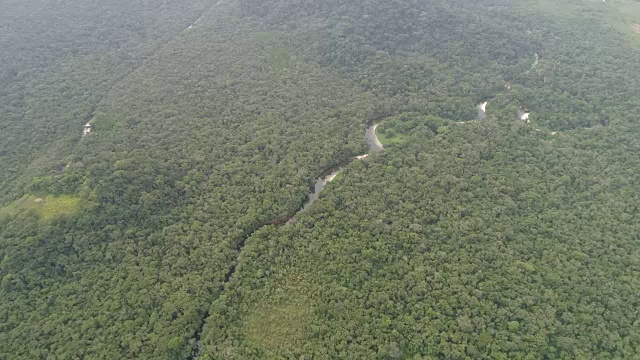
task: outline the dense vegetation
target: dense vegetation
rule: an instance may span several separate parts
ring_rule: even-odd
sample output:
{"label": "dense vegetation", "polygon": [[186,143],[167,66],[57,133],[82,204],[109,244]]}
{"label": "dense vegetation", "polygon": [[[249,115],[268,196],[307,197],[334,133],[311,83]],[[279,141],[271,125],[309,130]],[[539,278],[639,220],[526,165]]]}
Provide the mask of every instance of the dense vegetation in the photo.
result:
{"label": "dense vegetation", "polygon": [[[545,358],[634,358],[639,352],[640,338],[634,328],[637,323],[639,254],[637,242],[640,229],[632,214],[637,210],[638,182],[623,175],[639,163],[632,154],[637,145],[616,150],[616,143],[630,140],[624,132],[601,131],[597,142],[591,133],[576,139],[537,132],[521,124],[499,123],[454,124],[433,118],[407,115],[403,125],[418,124],[403,145],[388,145],[384,155],[353,165],[331,184],[313,210],[300,216],[295,226],[263,229],[248,240],[235,276],[224,295],[213,304],[205,337],[208,353],[214,358],[299,358],[401,358],[494,359]],[[615,158],[615,165],[601,153],[605,152]],[[438,136],[428,130],[436,123]]]}
{"label": "dense vegetation", "polygon": [[[639,37],[630,26],[640,22],[640,5],[631,1],[574,1],[557,4],[544,0],[399,0],[317,1],[283,0],[98,2],[29,0],[0,2],[0,106],[0,359],[99,359],[278,358],[611,359],[640,357],[640,259],[638,213],[640,135],[634,125],[639,110]],[[293,225],[273,225],[297,213],[316,176],[329,167],[367,151],[363,135],[368,120],[382,121],[378,131],[386,151],[349,164]],[[486,121],[474,122],[478,102],[488,100]],[[531,125],[515,120],[519,107],[531,109]],[[82,126],[91,119],[96,132],[82,137]]]}

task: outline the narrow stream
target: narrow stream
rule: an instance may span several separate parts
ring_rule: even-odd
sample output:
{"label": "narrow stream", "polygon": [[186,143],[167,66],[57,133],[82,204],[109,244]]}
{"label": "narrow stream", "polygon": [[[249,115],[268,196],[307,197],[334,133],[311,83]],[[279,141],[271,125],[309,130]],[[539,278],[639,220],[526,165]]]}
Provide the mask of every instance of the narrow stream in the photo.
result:
{"label": "narrow stream", "polygon": [[370,153],[374,153],[381,152],[384,148],[382,144],[377,137],[376,130],[380,123],[370,123],[367,128],[365,136],[370,149]]}
{"label": "narrow stream", "polygon": [[[382,144],[377,137],[376,130],[379,124],[372,121],[368,123],[365,135],[369,149],[369,153],[351,158],[325,170],[316,180],[313,190],[307,197],[307,199],[302,207],[296,214],[300,214],[310,207],[319,197],[320,193],[327,183],[331,182],[345,166],[356,160],[361,160],[366,158],[371,154],[381,152],[384,148]],[[208,313],[206,313],[199,328],[195,334],[195,344],[190,359],[197,359],[200,357],[201,347],[201,337],[207,326],[206,321],[208,317]],[[225,281],[222,285],[222,291],[224,291],[235,272],[237,264],[237,256],[235,261],[225,276]],[[289,219],[286,219],[273,221],[264,225],[279,225],[295,223],[295,215]],[[235,250],[239,256],[247,240],[253,233],[253,232],[243,238],[238,244]],[[256,231],[262,228],[258,227]]]}
{"label": "narrow stream", "polygon": [[[333,180],[343,168],[347,164],[343,164],[331,168],[324,172],[321,176],[317,178],[314,184],[313,191],[308,195],[306,200],[303,206],[298,212],[299,213],[306,211],[319,197],[320,193],[325,186],[327,184]],[[287,221],[287,225],[295,222],[295,217],[293,217]]]}
{"label": "narrow stream", "polygon": [[[379,124],[375,123],[369,123],[367,127],[365,135],[369,149],[369,153],[354,157],[343,162],[324,171],[316,180],[312,191],[308,196],[302,208],[298,212],[298,214],[303,212],[309,208],[319,197],[320,193],[326,185],[334,179],[342,170],[345,166],[356,160],[361,160],[367,158],[372,153],[382,152],[383,146],[377,137],[376,130]],[[285,222],[288,224],[295,223],[295,216]]]}

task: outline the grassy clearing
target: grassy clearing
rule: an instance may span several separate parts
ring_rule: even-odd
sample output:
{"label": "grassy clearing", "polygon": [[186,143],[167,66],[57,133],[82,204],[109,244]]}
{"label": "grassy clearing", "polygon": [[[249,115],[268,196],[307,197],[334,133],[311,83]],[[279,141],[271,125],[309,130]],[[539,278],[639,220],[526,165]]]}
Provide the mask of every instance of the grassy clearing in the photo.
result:
{"label": "grassy clearing", "polygon": [[41,208],[40,214],[42,221],[50,221],[72,215],[78,212],[80,204],[80,198],[76,196],[66,195],[55,197],[49,196],[45,198],[44,204]]}
{"label": "grassy clearing", "polygon": [[274,37],[275,37],[273,32],[259,32],[257,33],[256,34],[256,38],[259,42],[266,43],[273,41]]}
{"label": "grassy clearing", "polygon": [[21,214],[37,216],[41,210],[41,205],[36,202],[36,197],[32,195],[26,195],[20,199],[0,209],[0,219],[7,220],[15,217]]}
{"label": "grassy clearing", "polygon": [[310,300],[306,295],[306,283],[297,277],[293,279],[289,278],[284,286],[274,289],[269,296],[264,296],[262,300],[258,302],[248,314],[245,324],[246,338],[253,345],[275,355],[280,354],[302,352],[307,327],[312,317],[312,309]]}
{"label": "grassy clearing", "polygon": [[377,132],[377,136],[380,141],[384,146],[393,145],[398,145],[405,144],[408,140],[409,136],[405,134],[399,134],[392,131],[392,129],[390,129],[384,133],[382,133],[379,131]]}
{"label": "grassy clearing", "polygon": [[70,216],[78,212],[80,205],[80,197],[70,195],[52,196],[47,196],[39,197],[35,195],[25,195],[20,199],[0,209],[0,219],[5,220],[20,216],[34,216],[44,222],[48,222]]}

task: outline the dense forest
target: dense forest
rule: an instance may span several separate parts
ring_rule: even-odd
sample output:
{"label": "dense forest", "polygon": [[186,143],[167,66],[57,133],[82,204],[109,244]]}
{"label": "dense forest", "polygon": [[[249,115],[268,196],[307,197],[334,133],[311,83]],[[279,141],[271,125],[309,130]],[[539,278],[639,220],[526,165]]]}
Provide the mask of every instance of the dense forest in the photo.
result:
{"label": "dense forest", "polygon": [[[640,159],[636,114],[640,113],[640,2],[627,0],[516,0],[364,0],[80,1],[0,0],[0,359],[630,359],[640,357]],[[312,205],[300,212],[317,177],[341,163],[343,168]],[[374,123],[385,150],[355,161],[353,157],[369,152],[364,130]],[[486,102],[486,119],[478,120],[478,104]],[[527,110],[529,122],[517,120]]]}

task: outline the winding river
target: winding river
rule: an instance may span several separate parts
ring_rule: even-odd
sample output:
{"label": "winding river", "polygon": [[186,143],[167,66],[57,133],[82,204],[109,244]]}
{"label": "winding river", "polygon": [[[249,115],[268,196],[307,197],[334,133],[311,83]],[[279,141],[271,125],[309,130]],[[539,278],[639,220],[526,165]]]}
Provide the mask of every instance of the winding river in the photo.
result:
{"label": "winding river", "polygon": [[[342,171],[344,167],[352,162],[352,161],[366,159],[370,154],[380,152],[384,149],[382,144],[377,137],[376,130],[379,124],[377,123],[369,123],[367,127],[365,135],[369,149],[369,153],[354,157],[343,162],[324,171],[316,180],[314,184],[313,190],[308,196],[302,208],[297,212],[299,213],[303,212],[311,206],[319,197],[320,193],[326,185],[330,182]],[[293,223],[296,221],[294,216],[285,223],[289,224]]]}
{"label": "winding river", "polygon": [[[384,148],[382,144],[377,137],[376,130],[379,124],[371,120],[368,124],[365,135],[369,149],[369,153],[351,158],[325,170],[316,180],[312,191],[308,196],[303,206],[296,214],[300,214],[310,207],[319,197],[320,193],[327,183],[331,182],[340,172],[345,166],[356,160],[366,159],[371,154],[381,152]],[[206,320],[209,316],[208,311],[203,317],[200,325],[194,334],[195,338],[195,342],[190,359],[197,359],[200,357],[201,345],[201,337],[207,326]],[[237,263],[237,259],[225,276],[225,281],[221,287],[221,291],[224,291],[235,272]],[[296,223],[295,215],[289,219],[281,220],[277,220],[270,223],[272,225],[282,225]],[[238,244],[235,249],[238,254],[241,252],[247,240],[253,233],[244,237]]]}
{"label": "winding river", "polygon": [[[384,148],[382,144],[377,137],[376,130],[380,123],[370,123],[367,128],[365,136],[370,149],[370,153],[374,153],[381,152]],[[365,156],[367,155],[362,155]]]}

